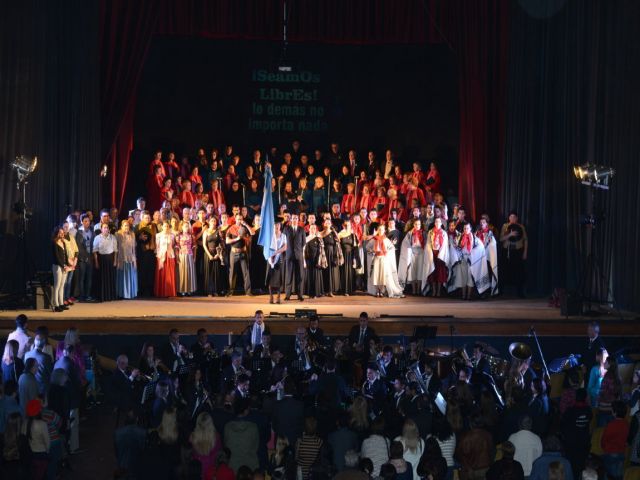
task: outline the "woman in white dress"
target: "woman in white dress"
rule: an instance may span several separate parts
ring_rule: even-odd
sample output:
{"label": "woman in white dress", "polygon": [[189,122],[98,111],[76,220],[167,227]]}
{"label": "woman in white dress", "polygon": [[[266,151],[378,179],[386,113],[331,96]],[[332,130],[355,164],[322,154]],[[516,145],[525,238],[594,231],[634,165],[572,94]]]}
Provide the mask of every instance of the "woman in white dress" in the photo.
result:
{"label": "woman in white dress", "polygon": [[367,250],[371,256],[371,266],[369,276],[369,293],[378,297],[382,297],[386,295],[395,298],[403,298],[402,288],[399,284],[394,252],[395,248],[392,242],[386,237],[384,224],[379,224],[376,228],[375,235],[369,240]]}

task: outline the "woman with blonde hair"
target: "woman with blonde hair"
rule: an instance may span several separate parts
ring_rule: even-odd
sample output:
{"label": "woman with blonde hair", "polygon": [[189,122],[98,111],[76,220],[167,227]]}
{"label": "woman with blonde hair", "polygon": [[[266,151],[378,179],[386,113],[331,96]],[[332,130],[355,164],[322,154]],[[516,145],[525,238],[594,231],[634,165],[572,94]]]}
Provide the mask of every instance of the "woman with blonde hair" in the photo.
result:
{"label": "woman with blonde hair", "polygon": [[120,229],[115,235],[118,247],[116,254],[116,293],[119,298],[130,299],[137,297],[138,291],[136,249],[136,237],[131,229],[131,224],[126,220],[122,220]]}
{"label": "woman with blonde hair", "polygon": [[190,441],[192,448],[192,458],[200,462],[202,466],[202,480],[205,480],[207,472],[214,468],[218,453],[221,447],[221,442],[218,434],[216,431],[212,418],[208,412],[203,412],[198,415],[195,427],[190,437]]}
{"label": "woman with blonde hair", "polygon": [[275,448],[269,459],[268,472],[272,478],[282,479],[287,478],[286,475],[287,467],[290,466],[293,455],[293,451],[286,436],[278,436],[276,440]]}
{"label": "woman with blonde hair", "polygon": [[179,295],[184,296],[191,296],[197,289],[196,279],[195,260],[194,261],[196,243],[192,231],[191,225],[184,221],[181,226],[181,232],[176,238],[176,243],[178,271],[178,281],[177,290]]}
{"label": "woman with blonde hair", "polygon": [[366,398],[359,396],[354,399],[352,404],[349,408],[349,414],[350,418],[349,423],[349,427],[358,435],[360,442],[367,437],[370,424],[368,414],[368,406]]}
{"label": "woman with blonde hair", "polygon": [[418,479],[417,468],[420,462],[425,446],[424,442],[420,436],[417,425],[412,419],[407,419],[403,426],[402,433],[403,434],[394,439],[402,444],[404,451],[403,456],[404,460],[412,465],[414,478]]}

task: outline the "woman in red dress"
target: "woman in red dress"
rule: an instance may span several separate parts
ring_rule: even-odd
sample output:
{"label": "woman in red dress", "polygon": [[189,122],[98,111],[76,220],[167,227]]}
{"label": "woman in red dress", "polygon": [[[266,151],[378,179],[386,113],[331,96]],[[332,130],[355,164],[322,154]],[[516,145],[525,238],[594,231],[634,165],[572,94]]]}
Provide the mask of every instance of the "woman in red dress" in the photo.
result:
{"label": "woman in red dress", "polygon": [[341,204],[341,212],[350,216],[356,211],[356,207],[355,184],[353,183],[347,183],[347,193],[344,194]]}
{"label": "woman in red dress", "polygon": [[175,254],[175,236],[171,231],[171,225],[166,221],[162,226],[162,231],[156,235],[156,266],[154,290],[155,297],[171,297],[176,296],[176,277]]}

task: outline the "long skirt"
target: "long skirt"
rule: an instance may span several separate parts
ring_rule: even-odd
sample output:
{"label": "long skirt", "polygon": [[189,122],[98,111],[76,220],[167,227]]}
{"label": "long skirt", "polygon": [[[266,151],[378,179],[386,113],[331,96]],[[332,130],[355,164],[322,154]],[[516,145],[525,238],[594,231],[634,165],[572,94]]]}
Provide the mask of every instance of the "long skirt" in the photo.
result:
{"label": "long skirt", "polygon": [[310,297],[320,297],[324,295],[323,280],[323,276],[322,269],[318,267],[314,266],[308,267],[306,272],[307,278],[307,295]]}
{"label": "long skirt", "polygon": [[[340,286],[340,268],[337,264],[333,265],[336,255],[334,250],[334,246],[327,248],[327,259],[329,264],[327,268],[323,270],[324,290],[328,293],[335,293],[339,290]],[[339,246],[336,248],[340,248]]]}
{"label": "long skirt", "polygon": [[196,249],[195,258],[196,284],[199,290],[197,291],[200,293],[206,293],[204,290],[205,281],[204,276],[204,264],[209,260],[205,253],[202,245],[198,245]]}
{"label": "long skirt", "polygon": [[193,254],[186,254],[180,253],[178,256],[178,280],[177,291],[180,293],[191,293],[195,292],[197,288],[196,279],[196,272],[194,258]]}
{"label": "long skirt", "polygon": [[446,264],[442,260],[438,258],[439,251],[433,251],[434,267],[434,271],[429,275],[428,280],[429,283],[443,284],[447,282],[448,272]]}
{"label": "long skirt", "polygon": [[371,266],[371,276],[372,282],[374,286],[379,287],[386,286],[385,278],[386,272],[385,270],[386,266],[386,260],[385,256],[374,256]]}
{"label": "long skirt", "polygon": [[354,290],[355,276],[355,270],[353,266],[354,259],[351,250],[344,250],[344,263],[341,269],[341,293],[352,295]]}
{"label": "long skirt", "polygon": [[223,285],[224,275],[221,268],[221,263],[219,259],[215,260],[209,260],[207,256],[204,263],[204,283],[203,290],[206,295],[217,295],[222,293],[223,289]]}
{"label": "long skirt", "polygon": [[167,255],[163,263],[162,264],[158,258],[156,264],[154,294],[157,297],[171,297],[176,296],[176,273],[175,258],[171,258]]}
{"label": "long skirt", "polygon": [[99,267],[98,274],[98,297],[101,302],[116,300],[116,269],[114,265],[114,253],[105,255],[98,254],[98,263]]}
{"label": "long skirt", "polygon": [[127,299],[136,298],[138,291],[138,285],[137,270],[132,263],[125,262],[122,267],[117,269],[116,278],[116,292],[118,297]]}
{"label": "long skirt", "polygon": [[268,263],[266,278],[267,286],[278,291],[283,286],[284,272],[284,255],[280,255],[278,262],[272,267]]}

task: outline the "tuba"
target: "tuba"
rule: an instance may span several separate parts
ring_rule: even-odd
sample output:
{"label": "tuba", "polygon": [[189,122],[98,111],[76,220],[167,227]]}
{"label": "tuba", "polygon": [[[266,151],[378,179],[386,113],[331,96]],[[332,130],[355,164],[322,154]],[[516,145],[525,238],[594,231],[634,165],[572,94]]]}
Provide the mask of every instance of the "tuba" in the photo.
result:
{"label": "tuba", "polygon": [[420,362],[418,361],[409,366],[407,371],[405,375],[407,382],[415,382],[418,384],[419,388],[421,394],[427,394],[427,387],[424,381],[420,367]]}

